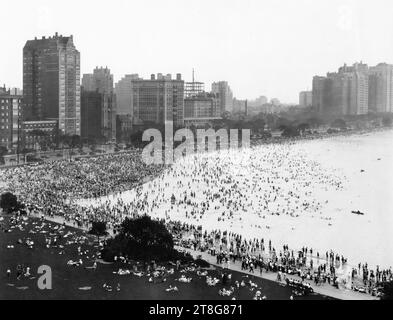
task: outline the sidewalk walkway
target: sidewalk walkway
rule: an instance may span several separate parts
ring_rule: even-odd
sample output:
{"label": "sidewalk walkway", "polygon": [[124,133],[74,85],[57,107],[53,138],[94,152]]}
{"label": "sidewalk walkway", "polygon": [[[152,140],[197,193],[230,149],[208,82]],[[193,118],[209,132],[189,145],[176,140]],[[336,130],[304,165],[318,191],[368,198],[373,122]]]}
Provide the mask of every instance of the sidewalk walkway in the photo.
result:
{"label": "sidewalk walkway", "polygon": [[[311,287],[313,288],[314,292],[322,295],[342,300],[379,300],[379,299],[368,294],[364,294],[343,288],[337,289],[332,286],[328,284],[317,285],[316,286],[314,282],[310,281]],[[231,260],[230,265],[230,270],[236,271],[242,273],[249,275],[255,276],[260,278],[272,281],[277,282],[277,273],[273,272],[268,272],[268,273],[264,270],[262,276],[259,271],[260,270],[256,270],[254,274],[245,270],[241,270],[241,264],[238,262],[234,263]],[[191,254],[195,258],[199,256],[204,260],[213,265],[217,267],[225,268],[224,265],[216,264],[216,257],[213,256],[205,252],[194,251],[194,250],[181,247],[176,247],[176,249],[183,250]],[[291,275],[287,277],[298,280],[302,279],[297,276]]]}

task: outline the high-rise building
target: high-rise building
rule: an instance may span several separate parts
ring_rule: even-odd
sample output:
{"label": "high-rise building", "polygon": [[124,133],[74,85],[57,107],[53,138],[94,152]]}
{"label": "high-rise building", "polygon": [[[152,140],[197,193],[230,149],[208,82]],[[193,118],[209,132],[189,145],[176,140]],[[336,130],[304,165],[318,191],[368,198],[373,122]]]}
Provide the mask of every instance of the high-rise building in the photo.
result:
{"label": "high-rise building", "polygon": [[73,42],[73,36],[65,37],[56,33],[53,37],[38,39],[27,41],[23,50],[23,82],[24,116],[25,120],[31,121],[52,120],[58,120],[59,128],[63,133],[71,135],[80,135],[80,54],[77,50]]}
{"label": "high-rise building", "polygon": [[132,81],[140,79],[138,74],[131,74],[129,75],[125,75],[120,81],[116,83],[115,87],[115,91],[117,103],[117,115],[123,115],[133,117],[133,105],[132,100],[133,94],[132,85]]}
{"label": "high-rise building", "polygon": [[117,115],[116,120],[116,129],[117,141],[120,142],[128,142],[133,131],[134,126],[133,125],[133,120],[131,116],[129,115]]}
{"label": "high-rise building", "polygon": [[112,94],[114,91],[114,87],[113,76],[110,71],[110,69],[101,67],[101,68],[96,67],[92,74],[84,74],[82,80],[82,85],[85,91],[94,91],[98,90],[99,93],[108,94]]}
{"label": "high-rise building", "polygon": [[299,103],[300,107],[308,107],[312,106],[312,91],[301,91],[299,95]]}
{"label": "high-rise building", "polygon": [[368,112],[369,80],[368,65],[361,63],[357,63],[352,66],[343,65],[337,73],[328,73],[326,77],[314,77],[313,82],[313,86],[312,99],[314,108],[319,112],[324,114],[339,115],[360,115],[369,113]]}
{"label": "high-rise building", "polygon": [[313,80],[313,89],[312,98],[313,106],[315,110],[322,114],[329,115],[342,115],[349,114],[349,104],[350,100],[349,83],[349,79],[348,75],[337,73],[329,73],[327,77],[322,77],[316,76]]}
{"label": "high-rise building", "polygon": [[230,87],[226,81],[219,81],[221,82],[216,82],[212,84],[212,93],[220,95],[219,96],[220,100],[220,104],[221,114],[225,113],[226,112],[233,112],[233,95],[232,91]]}
{"label": "high-rise building", "polygon": [[101,142],[114,140],[116,137],[116,125],[115,94],[104,94],[97,91],[86,91],[82,88],[81,111],[81,136],[85,138],[96,139]]}
{"label": "high-rise building", "polygon": [[349,100],[349,109],[343,114],[356,115],[363,115],[368,113],[368,109],[369,83],[369,68],[367,64],[359,63],[355,63],[353,66],[349,67],[345,65],[339,69],[339,73],[348,76],[349,82],[350,93]]}
{"label": "high-rise building", "polygon": [[100,140],[111,141],[116,139],[116,97],[114,93],[113,82],[113,76],[108,68],[96,68],[92,74],[83,75],[82,85],[81,118],[81,133],[82,137],[99,139]]}
{"label": "high-rise building", "polygon": [[22,96],[18,95],[13,95],[10,90],[6,90],[5,88],[0,88],[0,145],[8,149],[8,150],[17,149],[20,137],[21,117],[21,112]]}
{"label": "high-rise building", "polygon": [[323,113],[323,110],[326,105],[326,95],[325,93],[327,89],[326,90],[327,82],[327,77],[315,76],[313,77],[312,88],[312,105],[317,112],[322,113]]}
{"label": "high-rise building", "polygon": [[327,111],[326,113],[341,115],[346,115],[350,114],[351,92],[351,87],[350,74],[338,73],[329,73],[328,78],[325,89],[327,90],[327,94],[325,98],[325,106],[328,106],[328,108],[322,111]]}
{"label": "high-rise building", "polygon": [[159,124],[164,124],[167,122],[172,122],[177,126],[182,126],[184,123],[184,82],[181,78],[181,74],[177,74],[177,78],[173,80],[170,74],[165,75],[157,74],[157,77],[152,73],[150,80],[137,79],[132,81],[132,101],[134,118],[139,121],[140,120],[146,124],[150,123]]}
{"label": "high-rise building", "polygon": [[95,88],[94,75],[92,74],[83,74],[81,84],[82,82],[82,87],[87,91],[96,91]]}
{"label": "high-rise building", "polygon": [[393,112],[393,65],[382,63],[370,68],[369,83],[369,107],[370,111],[379,112]]}

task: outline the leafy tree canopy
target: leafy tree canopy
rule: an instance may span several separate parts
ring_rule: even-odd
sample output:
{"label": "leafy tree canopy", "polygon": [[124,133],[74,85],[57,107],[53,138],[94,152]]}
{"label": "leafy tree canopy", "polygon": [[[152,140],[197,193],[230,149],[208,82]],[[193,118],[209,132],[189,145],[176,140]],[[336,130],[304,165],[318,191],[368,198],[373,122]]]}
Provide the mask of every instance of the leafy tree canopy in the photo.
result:
{"label": "leafy tree canopy", "polygon": [[90,234],[95,235],[98,237],[107,235],[108,234],[107,230],[107,226],[105,222],[98,221],[94,221],[93,223],[92,221],[92,227],[90,231],[89,232]]}
{"label": "leafy tree canopy", "polygon": [[113,261],[115,255],[116,256],[125,255],[134,259],[151,260],[170,260],[179,258],[179,253],[174,248],[173,237],[162,222],[153,220],[149,216],[144,216],[136,219],[128,219],[124,220],[120,228],[119,233],[114,239],[109,240],[102,252],[102,257],[107,261]]}
{"label": "leafy tree canopy", "polygon": [[17,210],[21,207],[19,203],[18,202],[17,197],[13,194],[9,192],[2,194],[0,198],[0,206],[3,210],[4,212],[9,213],[10,213]]}

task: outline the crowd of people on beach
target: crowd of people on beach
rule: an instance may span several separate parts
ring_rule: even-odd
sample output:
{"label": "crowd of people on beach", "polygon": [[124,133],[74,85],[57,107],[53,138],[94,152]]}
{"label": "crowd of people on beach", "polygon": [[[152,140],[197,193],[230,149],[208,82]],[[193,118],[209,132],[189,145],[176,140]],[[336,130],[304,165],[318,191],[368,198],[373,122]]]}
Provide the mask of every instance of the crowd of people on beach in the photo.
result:
{"label": "crowd of people on beach", "polygon": [[143,183],[151,177],[155,177],[163,171],[164,167],[157,165],[146,165],[143,161],[139,152],[132,152],[124,154],[110,154],[98,157],[88,158],[71,161],[53,161],[40,164],[13,168],[0,171],[0,178],[3,182],[2,190],[11,192],[18,196],[20,202],[28,206],[28,209],[33,209],[38,213],[49,216],[58,215],[74,221],[76,226],[80,227],[93,220],[107,219],[112,214],[107,214],[97,211],[92,215],[87,214],[80,206],[74,203],[74,199],[96,198],[110,194],[132,189]]}
{"label": "crowd of people on beach", "polygon": [[[387,281],[393,281],[393,268],[382,270],[377,266],[376,271],[370,270],[367,264],[359,264],[358,269],[352,268],[345,257],[336,253],[331,250],[323,254],[315,251],[311,248],[304,247],[296,251],[285,245],[277,251],[270,240],[258,239],[248,240],[237,234],[224,232],[218,230],[201,233],[201,227],[197,228],[186,224],[176,223],[170,223],[172,234],[177,234],[180,246],[199,252],[205,252],[216,259],[216,264],[229,269],[236,264],[241,266],[241,270],[254,274],[261,274],[272,273],[277,274],[277,282],[296,281],[291,276],[297,276],[298,280],[307,287],[313,282],[316,286],[328,284],[336,288],[344,288],[376,296],[380,295],[378,288]],[[347,270],[352,270],[349,280],[345,275]]]}
{"label": "crowd of people on beach", "polygon": [[[252,273],[275,272],[280,281],[286,281],[288,275],[298,276],[302,281],[314,281],[316,285],[328,283],[338,287],[340,283],[357,291],[372,292],[382,281],[392,281],[392,268],[371,270],[367,264],[361,264],[356,268],[349,265],[346,258],[332,251],[323,254],[309,248],[291,249],[286,244],[279,250],[270,240],[251,236],[258,233],[262,236],[272,228],[269,218],[283,216],[295,219],[309,216],[324,220],[330,219],[320,213],[324,203],[317,201],[313,195],[314,189],[341,190],[343,178],[337,173],[327,170],[318,163],[308,159],[303,152],[294,152],[290,141],[258,146],[248,150],[225,151],[220,153],[196,155],[179,160],[174,166],[145,165],[139,152],[107,155],[71,161],[55,161],[37,165],[27,166],[0,171],[0,179],[7,183],[2,188],[17,195],[30,214],[53,217],[58,216],[80,228],[89,229],[92,221],[105,221],[114,235],[124,218],[146,214],[165,222],[180,246],[208,253],[217,259],[217,264],[230,267],[231,263],[241,263],[241,269]],[[249,225],[255,230],[246,236]],[[255,152],[255,148],[263,148],[263,152]],[[348,269],[351,275],[350,279],[346,278]],[[238,227],[245,228],[243,233]],[[221,230],[237,230],[231,232]]]}

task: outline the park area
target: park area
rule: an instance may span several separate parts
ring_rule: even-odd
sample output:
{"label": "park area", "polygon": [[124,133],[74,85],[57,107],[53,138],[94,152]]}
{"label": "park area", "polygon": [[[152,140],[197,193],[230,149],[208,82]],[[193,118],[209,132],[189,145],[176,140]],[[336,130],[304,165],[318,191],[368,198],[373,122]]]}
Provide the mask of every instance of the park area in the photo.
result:
{"label": "park area", "polygon": [[[257,298],[288,300],[291,296],[295,299],[327,299],[318,295],[298,296],[289,288],[275,282],[231,271],[226,273],[231,275],[224,286],[222,281],[223,269],[213,267],[201,269],[190,263],[178,266],[173,262],[159,264],[149,271],[143,263],[134,261],[125,264],[120,259],[113,263],[106,263],[99,259],[100,248],[97,237],[89,235],[80,230],[35,218],[29,217],[15,219],[9,216],[0,216],[0,299],[71,299],[113,299],[140,300],[144,299],[181,300],[197,299],[206,300],[249,300]],[[41,265],[50,266],[52,273],[52,290],[40,290],[38,286],[39,279],[42,275],[37,273]]]}

